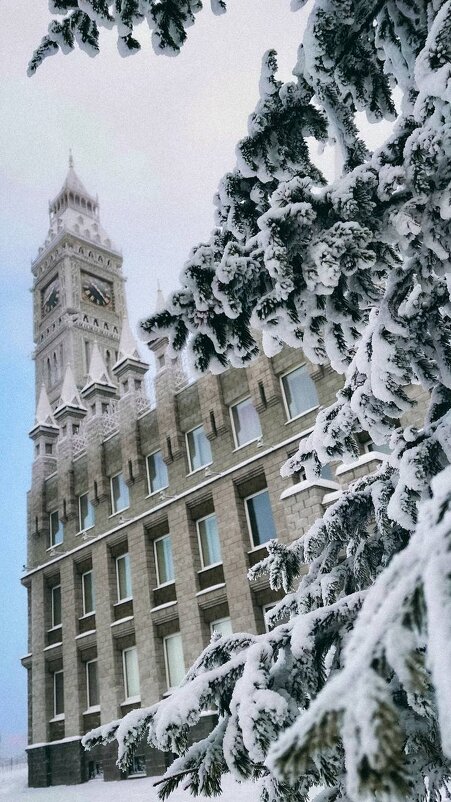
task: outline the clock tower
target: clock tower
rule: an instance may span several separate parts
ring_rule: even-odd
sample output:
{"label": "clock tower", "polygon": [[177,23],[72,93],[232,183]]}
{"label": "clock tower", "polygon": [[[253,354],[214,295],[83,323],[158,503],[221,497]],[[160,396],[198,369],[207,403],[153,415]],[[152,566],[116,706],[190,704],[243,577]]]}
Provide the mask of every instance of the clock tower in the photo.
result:
{"label": "clock tower", "polygon": [[49,206],[50,227],[45,241],[32,265],[34,309],[33,308],[36,374],[36,398],[44,384],[51,406],[60,398],[66,365],[71,365],[76,385],[80,389],[85,385],[94,344],[98,346],[112,384],[117,384],[112,368],[117,360],[122,323],[126,313],[122,256],[101,225],[98,199],[88,192],[75,172],[72,156],[70,156],[68,173],[61,189]]}

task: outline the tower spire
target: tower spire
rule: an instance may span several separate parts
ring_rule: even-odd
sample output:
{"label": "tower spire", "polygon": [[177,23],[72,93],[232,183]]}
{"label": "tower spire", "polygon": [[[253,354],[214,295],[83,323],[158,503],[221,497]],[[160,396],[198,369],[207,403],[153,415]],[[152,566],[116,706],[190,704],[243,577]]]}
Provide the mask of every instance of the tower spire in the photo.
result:
{"label": "tower spire", "polygon": [[73,157],[72,150],[70,147],[69,152],[69,160],[68,165],[69,163],[69,168],[74,168],[74,162]]}
{"label": "tower spire", "polygon": [[99,348],[97,341],[94,341],[89,367],[87,381],[84,390],[92,384],[98,384],[112,386],[111,382],[108,375],[107,369]]}
{"label": "tower spire", "polygon": [[56,426],[56,424],[45,386],[42,382],[38,403],[36,409],[35,422],[35,426]]}
{"label": "tower spire", "polygon": [[159,312],[163,310],[165,306],[165,300],[161,287],[159,279],[157,281],[157,296],[155,312]]}

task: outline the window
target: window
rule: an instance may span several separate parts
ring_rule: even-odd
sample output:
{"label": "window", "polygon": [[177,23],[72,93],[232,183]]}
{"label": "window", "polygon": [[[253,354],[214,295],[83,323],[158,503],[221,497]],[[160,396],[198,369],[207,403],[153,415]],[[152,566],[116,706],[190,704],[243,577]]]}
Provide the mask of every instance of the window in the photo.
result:
{"label": "window", "polygon": [[212,514],[197,521],[197,527],[202,569],[222,562],[221,552],[216,515]]}
{"label": "window", "polygon": [[174,571],[172,553],[171,538],[169,534],[154,541],[154,547],[157,581],[157,585],[160,586],[174,581]]}
{"label": "window", "polygon": [[146,771],[145,756],[140,754],[139,755],[134,754],[132,760],[132,765],[130,771],[129,776],[137,776],[146,775]]}
{"label": "window", "polygon": [[204,466],[211,464],[212,460],[212,456],[210,444],[205,434],[203,425],[201,425],[186,434],[189,462],[189,467],[191,472],[195,471]]}
{"label": "window", "polygon": [[88,493],[83,494],[78,497],[79,504],[79,531],[82,532],[94,526],[94,508],[90,501],[88,497]]}
{"label": "window", "polygon": [[45,443],[45,454],[47,455],[51,455],[53,452],[53,444],[51,443]]}
{"label": "window", "polygon": [[224,617],[226,618],[219,619],[210,623],[211,634],[216,633],[222,636],[226,636],[231,635],[233,631],[230,617]]}
{"label": "window", "polygon": [[288,417],[290,420],[297,417],[318,406],[318,397],[315,384],[309,375],[307,367],[303,365],[288,373],[281,377],[281,381],[285,405]]}
{"label": "window", "polygon": [[64,532],[64,528],[62,524],[59,520],[59,516],[58,511],[53,511],[55,512],[50,513],[50,548],[55,547],[63,542]]}
{"label": "window", "polygon": [[269,495],[267,490],[263,490],[245,499],[247,519],[253,547],[257,547],[277,537],[270,503]]}
{"label": "window", "polygon": [[60,718],[64,717],[64,679],[63,670],[54,672],[53,677],[53,718]]}
{"label": "window", "polygon": [[167,487],[169,483],[168,478],[168,474],[166,465],[163,459],[161,451],[157,451],[147,457],[148,488],[150,494],[154,493]]}
{"label": "window", "polygon": [[362,445],[363,453],[377,452],[382,453],[389,455],[392,453],[390,446],[386,443],[379,445],[375,444],[370,438],[368,434],[362,441]]}
{"label": "window", "polygon": [[270,603],[263,606],[262,608],[265,630],[267,632],[272,631],[273,627],[270,623],[268,615],[271,610],[276,606],[275,603]]}
{"label": "window", "polygon": [[58,585],[51,588],[51,624],[52,628],[60,627],[62,623],[61,596],[61,587],[62,586]]}
{"label": "window", "polygon": [[83,610],[83,615],[88,615],[94,613],[95,609],[95,596],[92,570],[82,573],[82,588]]}
{"label": "window", "polygon": [[178,686],[184,677],[185,673],[185,669],[182,639],[180,633],[177,633],[164,638],[164,651],[166,671],[167,686],[169,690]]}
{"label": "window", "polygon": [[111,478],[111,495],[112,513],[114,514],[129,507],[129,492],[122,473],[122,471]]}
{"label": "window", "polygon": [[99,703],[98,684],[97,660],[91,660],[86,663],[86,676],[87,698],[87,709],[98,707]]}
{"label": "window", "polygon": [[131,575],[129,554],[127,552],[116,559],[116,568],[117,584],[118,602],[132,597],[132,590]]}
{"label": "window", "polygon": [[137,651],[136,647],[131,647],[131,648],[123,650],[122,654],[123,662],[124,687],[126,700],[132,699],[140,696],[139,673]]}
{"label": "window", "polygon": [[262,434],[258,414],[250,398],[247,398],[231,407],[231,414],[236,447],[240,447],[244,445],[260,438]]}

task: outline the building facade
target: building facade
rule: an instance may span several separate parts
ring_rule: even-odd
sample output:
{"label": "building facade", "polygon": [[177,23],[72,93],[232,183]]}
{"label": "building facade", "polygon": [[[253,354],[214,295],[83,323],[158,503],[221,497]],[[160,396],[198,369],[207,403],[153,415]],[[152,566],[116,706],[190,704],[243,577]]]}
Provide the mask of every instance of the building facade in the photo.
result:
{"label": "building facade", "polygon": [[[35,424],[30,433],[35,449],[28,503],[28,546],[26,571],[21,580],[28,592],[28,653],[21,660],[28,673],[29,727],[29,784],[33,786],[82,782],[102,772],[105,779],[119,779],[114,744],[85,753],[80,744],[82,734],[137,707],[150,705],[169,693],[210,640],[212,632],[265,631],[265,613],[278,599],[265,578],[249,582],[246,571],[266,554],[265,543],[274,536],[287,543],[303,534],[347,482],[375,468],[383,456],[362,441],[362,456],[352,465],[310,483],[298,476],[290,482],[280,477],[280,465],[296,451],[298,440],[312,429],[318,407],[332,403],[339,383],[332,371],[309,364],[298,350],[285,349],[271,360],[263,355],[249,368],[189,381],[179,360],[169,360],[164,339],[153,344],[155,375],[150,393],[146,377],[148,365],[142,360],[127,320],[121,255],[101,226],[98,201],[87,192],[71,165],[63,187],[50,206],[50,233],[32,266],[37,407]],[[144,745],[137,752],[130,776],[161,773],[168,757]],[[211,725],[206,718],[197,734]]]}

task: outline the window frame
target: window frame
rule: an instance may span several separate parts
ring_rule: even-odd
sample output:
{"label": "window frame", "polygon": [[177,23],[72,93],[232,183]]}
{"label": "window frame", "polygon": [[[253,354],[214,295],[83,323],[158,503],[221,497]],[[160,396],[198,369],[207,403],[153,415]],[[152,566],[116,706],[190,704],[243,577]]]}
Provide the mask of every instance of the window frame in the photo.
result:
{"label": "window frame", "polygon": [[263,620],[266,634],[273,630],[269,629],[268,621],[266,617],[266,614],[272,609],[276,606],[277,602],[271,602],[266,604],[262,605],[262,610]]}
{"label": "window frame", "polygon": [[[271,511],[272,513],[272,508],[270,500],[268,488],[266,487],[254,493],[250,494],[244,498],[244,503],[246,518],[251,545],[251,551],[257,550],[263,548],[269,541],[274,539],[278,541],[277,532],[275,538],[270,538],[262,543],[260,544],[254,544],[253,534],[252,529],[248,506],[248,500],[264,493],[267,493],[270,505]],[[274,517],[273,516],[274,529],[275,527]]]}
{"label": "window frame", "polygon": [[[260,418],[258,413],[252,401],[252,396],[249,394],[242,397],[229,406],[229,412],[231,421],[235,450],[238,450],[248,445],[261,439],[263,434],[261,427]],[[259,435],[239,444],[236,430],[234,417],[233,410],[245,401],[249,400],[254,408],[256,414],[259,422],[260,429],[260,433]]]}
{"label": "window frame", "polygon": [[166,463],[164,463],[166,467],[167,480],[167,484],[155,490],[151,490],[151,485],[149,467],[149,459],[159,453],[162,454],[161,448],[152,452],[146,456],[146,467],[147,481],[148,495],[152,496],[160,492],[169,487],[169,472],[168,474]]}
{"label": "window frame", "polygon": [[[52,720],[61,720],[65,718],[64,701],[64,672],[62,668],[58,670],[53,672],[53,713]],[[58,674],[63,676],[62,697],[62,702],[63,708],[62,712],[57,712],[57,682],[56,678]]]}
{"label": "window frame", "polygon": [[[316,405],[310,407],[294,416],[291,416],[285,391],[283,379],[303,367],[307,368],[307,362],[303,362],[280,374],[279,379],[286,418],[286,424],[299,419],[320,407],[319,398]],[[315,383],[310,376],[311,381],[315,384]]]}
{"label": "window frame", "polygon": [[[128,551],[127,551],[115,558],[116,574],[117,605],[119,604],[133,599],[133,587],[131,573],[131,569],[130,556]],[[119,561],[128,557],[128,574],[130,582],[130,594],[123,597],[120,596],[119,566]]]}
{"label": "window frame", "polygon": [[[95,614],[95,595],[93,579],[93,570],[92,568],[81,573],[82,599],[82,603],[83,617]],[[91,577],[91,593],[93,605],[93,610],[86,610],[85,589],[85,577],[89,574]]]}
{"label": "window frame", "polygon": [[185,659],[183,647],[183,640],[181,632],[179,631],[163,638],[163,648],[165,665],[166,683],[167,688],[166,692],[170,693],[179,686],[170,684],[169,661],[167,651],[167,641],[177,636],[180,638],[182,649],[184,669],[184,677],[186,673]]}
{"label": "window frame", "polygon": [[[79,529],[77,534],[81,534],[95,527],[95,523],[94,508],[92,504],[89,499],[89,494],[90,493],[86,492],[78,495],[78,521]],[[84,528],[81,528],[81,499],[87,496],[88,502],[88,512],[90,508],[93,514],[93,523],[88,526]]]}
{"label": "window frame", "polygon": [[221,561],[215,562],[209,564],[205,564],[203,551],[202,546],[202,541],[200,529],[200,524],[204,521],[212,517],[215,517],[217,522],[216,512],[214,512],[196,519],[196,527],[198,542],[198,546],[200,558],[201,566],[201,570],[206,570],[223,564],[221,544],[219,536],[219,531],[217,526],[217,534],[219,546],[219,550],[221,553]]}
{"label": "window frame", "polygon": [[94,659],[87,661],[85,665],[86,677],[86,691],[87,707],[87,711],[91,711],[100,710],[100,702],[98,701],[96,705],[91,704],[90,694],[89,665],[95,663],[97,664],[96,675],[96,680],[97,688],[96,690],[98,699],[100,699],[99,691],[98,674],[98,658],[94,658]]}
{"label": "window frame", "polygon": [[[188,460],[189,474],[195,473],[213,464],[213,455],[212,455],[210,443],[205,432],[205,428],[203,423],[201,423],[196,426],[185,432],[185,441]],[[202,429],[204,433],[205,438],[207,441],[210,448],[210,453],[211,457],[210,461],[205,463],[201,465],[197,468],[193,468],[191,454],[189,446],[189,435],[198,429]]]}
{"label": "window frame", "polygon": [[[124,689],[125,697],[124,701],[127,702],[134,700],[138,701],[141,697],[140,692],[140,684],[139,667],[138,654],[136,645],[135,645],[122,650],[122,663],[123,673]],[[127,663],[126,654],[131,652],[135,652],[136,656],[137,667],[138,675],[138,688],[139,692],[133,696],[129,696],[129,683],[127,669]]]}
{"label": "window frame", "polygon": [[[155,572],[156,576],[157,588],[161,588],[175,583],[175,574],[172,551],[172,541],[170,532],[166,534],[157,538],[153,540],[154,559],[155,565]],[[166,539],[169,538],[171,546],[171,555],[173,574],[173,578],[164,582],[160,582],[158,558],[157,553],[157,548],[156,544],[161,541]]]}
{"label": "window frame", "polygon": [[[58,629],[62,628],[62,606],[61,587],[61,583],[53,586],[50,588],[51,594],[51,629]],[[61,619],[60,622],[55,624],[55,612],[54,593],[58,588],[61,596],[59,601],[60,605],[60,615]]]}
{"label": "window frame", "polygon": [[110,477],[110,496],[111,502],[112,516],[124,511],[124,510],[129,509],[130,505],[130,498],[129,491],[124,478],[123,477],[124,484],[127,489],[128,499],[128,503],[123,507],[119,508],[115,508],[115,505],[113,491],[113,480],[120,476],[125,477],[122,470],[115,474]]}
{"label": "window frame", "polygon": [[[49,512],[49,549],[56,548],[63,543],[64,539],[64,527],[59,519],[58,514],[59,516],[58,509]],[[53,530],[52,520],[55,515],[57,516],[58,527],[55,533]],[[61,539],[57,541],[54,541],[55,536],[61,529]]]}

